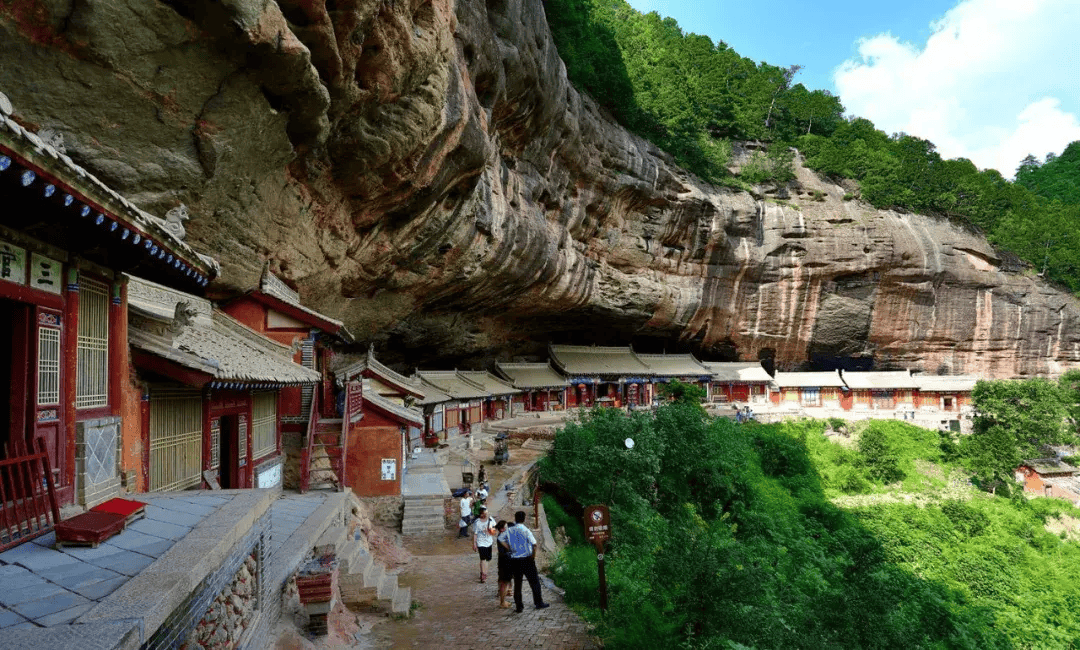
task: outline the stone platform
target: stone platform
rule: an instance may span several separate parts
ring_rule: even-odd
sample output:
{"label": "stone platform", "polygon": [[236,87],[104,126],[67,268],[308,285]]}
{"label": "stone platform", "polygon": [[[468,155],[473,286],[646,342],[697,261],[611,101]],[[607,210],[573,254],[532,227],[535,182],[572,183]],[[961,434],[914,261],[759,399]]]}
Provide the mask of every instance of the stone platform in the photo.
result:
{"label": "stone platform", "polygon": [[222,490],[210,492],[193,491],[131,495],[148,504],[145,517],[129,525],[125,531],[94,548],[57,548],[51,533],[0,554],[0,648],[72,648],[95,649],[172,647],[190,634],[213,600],[229,584],[245,562],[259,567],[257,609],[240,647],[263,648],[267,631],[280,612],[280,595],[285,582],[327,528],[345,523],[346,494],[338,493],[285,494],[277,490]]}

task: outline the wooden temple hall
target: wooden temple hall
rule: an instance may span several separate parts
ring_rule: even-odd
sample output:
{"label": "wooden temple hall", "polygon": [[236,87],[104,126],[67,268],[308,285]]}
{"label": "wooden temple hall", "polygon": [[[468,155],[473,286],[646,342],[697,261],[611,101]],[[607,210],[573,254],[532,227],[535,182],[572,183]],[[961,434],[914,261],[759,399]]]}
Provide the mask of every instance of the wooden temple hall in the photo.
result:
{"label": "wooden temple hall", "polygon": [[6,459],[32,455],[41,448],[49,464],[48,477],[58,505],[88,504],[119,491],[126,477],[118,460],[124,431],[140,427],[143,420],[141,396],[128,391],[127,301],[129,273],[171,286],[180,291],[200,292],[218,272],[217,262],[196,252],[183,242],[183,225],[178,211],[164,220],[144,212],[99,181],[65,154],[62,139],[57,133],[28,131],[13,120],[10,102],[0,100],[0,191],[6,203],[0,222],[0,385],[8,388],[8,396],[0,402],[0,448]]}

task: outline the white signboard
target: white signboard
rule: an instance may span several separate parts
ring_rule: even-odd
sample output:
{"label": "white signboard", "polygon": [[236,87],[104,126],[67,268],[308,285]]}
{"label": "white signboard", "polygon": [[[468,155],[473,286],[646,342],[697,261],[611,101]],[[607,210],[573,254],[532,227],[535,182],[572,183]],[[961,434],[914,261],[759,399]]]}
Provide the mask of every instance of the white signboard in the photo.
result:
{"label": "white signboard", "polygon": [[0,279],[22,285],[26,284],[26,250],[1,240],[0,241]]}
{"label": "white signboard", "polygon": [[381,474],[382,480],[396,480],[396,459],[382,459],[381,464]]}
{"label": "white signboard", "polygon": [[280,485],[282,480],[282,464],[277,463],[262,470],[258,475],[256,480],[258,488],[263,489],[276,487]]}
{"label": "white signboard", "polygon": [[56,294],[61,294],[63,279],[61,274],[62,266],[60,262],[36,253],[31,253],[30,285],[34,288]]}

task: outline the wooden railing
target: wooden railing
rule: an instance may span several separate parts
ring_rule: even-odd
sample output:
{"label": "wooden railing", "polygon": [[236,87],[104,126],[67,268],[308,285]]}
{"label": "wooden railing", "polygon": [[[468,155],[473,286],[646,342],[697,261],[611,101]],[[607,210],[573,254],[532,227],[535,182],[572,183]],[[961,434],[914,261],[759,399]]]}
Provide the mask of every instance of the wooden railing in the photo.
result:
{"label": "wooden railing", "polygon": [[311,464],[318,420],[319,406],[319,391],[313,388],[311,402],[307,432],[306,447],[301,451],[300,482],[300,492],[303,493],[309,489],[311,476]]}
{"label": "wooden railing", "polygon": [[4,450],[6,458],[0,460],[0,552],[51,531],[60,520],[48,455],[40,438],[34,438],[34,453],[28,452],[21,441],[15,441],[11,448]]}

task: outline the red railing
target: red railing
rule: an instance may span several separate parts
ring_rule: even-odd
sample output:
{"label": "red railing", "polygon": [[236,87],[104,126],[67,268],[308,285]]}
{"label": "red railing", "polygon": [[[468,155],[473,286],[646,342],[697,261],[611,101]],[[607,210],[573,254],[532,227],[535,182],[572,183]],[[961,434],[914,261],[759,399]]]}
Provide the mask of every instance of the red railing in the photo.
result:
{"label": "red railing", "polygon": [[29,453],[21,441],[16,440],[10,449],[5,449],[5,459],[0,460],[0,552],[53,530],[60,519],[54,489],[48,455],[40,439],[34,438],[34,453]]}
{"label": "red railing", "polygon": [[301,451],[300,482],[300,492],[304,493],[310,488],[310,478],[311,464],[314,444],[316,436],[316,426],[318,422],[319,402],[319,391],[317,386],[313,387],[312,394],[307,431],[306,447]]}

